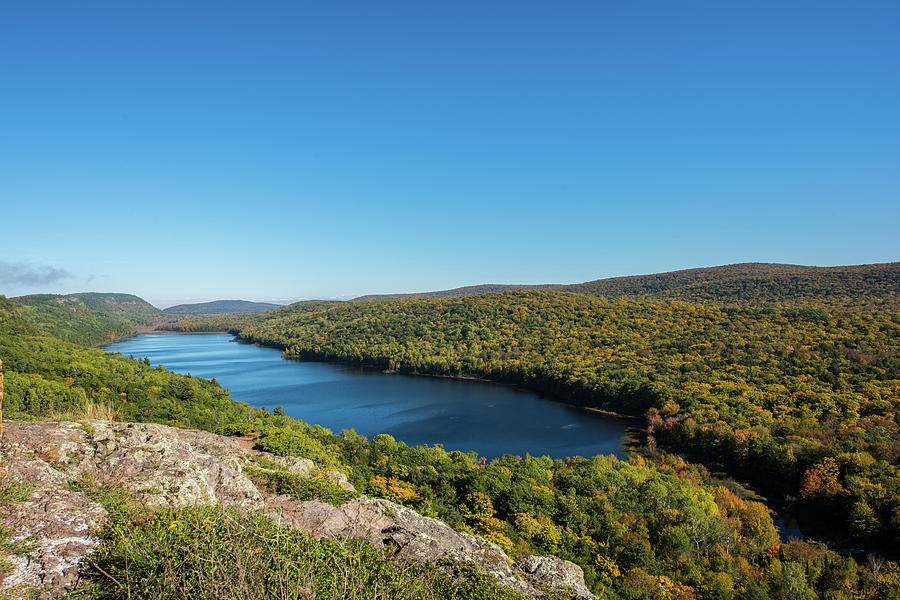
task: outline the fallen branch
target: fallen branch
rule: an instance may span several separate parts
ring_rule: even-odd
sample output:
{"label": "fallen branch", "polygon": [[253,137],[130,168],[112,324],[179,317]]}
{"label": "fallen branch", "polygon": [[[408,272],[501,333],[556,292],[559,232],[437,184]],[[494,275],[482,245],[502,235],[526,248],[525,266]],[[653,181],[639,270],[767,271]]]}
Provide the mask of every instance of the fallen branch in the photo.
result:
{"label": "fallen branch", "polygon": [[124,586],[115,578],[94,562],[88,559],[88,561],[91,565],[104,575],[118,585],[119,589],[124,589]]}

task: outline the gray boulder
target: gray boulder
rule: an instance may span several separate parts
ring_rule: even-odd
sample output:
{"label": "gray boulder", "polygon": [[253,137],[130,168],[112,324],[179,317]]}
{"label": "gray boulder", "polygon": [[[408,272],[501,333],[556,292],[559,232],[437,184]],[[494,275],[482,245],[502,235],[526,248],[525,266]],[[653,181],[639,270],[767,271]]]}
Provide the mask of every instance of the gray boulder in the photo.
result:
{"label": "gray boulder", "polygon": [[577,598],[593,599],[594,595],[586,587],[582,568],[576,564],[559,558],[555,556],[528,556],[516,565],[523,571],[532,575],[535,580],[556,590],[573,594]]}

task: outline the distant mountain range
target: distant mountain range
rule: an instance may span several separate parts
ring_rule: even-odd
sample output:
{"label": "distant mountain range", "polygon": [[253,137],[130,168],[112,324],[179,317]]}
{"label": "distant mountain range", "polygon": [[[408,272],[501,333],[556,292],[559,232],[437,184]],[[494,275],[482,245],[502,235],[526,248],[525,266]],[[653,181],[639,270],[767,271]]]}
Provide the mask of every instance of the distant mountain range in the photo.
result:
{"label": "distant mountain range", "polygon": [[259,313],[281,307],[281,305],[270,303],[245,301],[243,300],[219,300],[209,302],[189,304],[181,304],[164,309],[165,313],[171,314],[198,316],[205,315],[240,314],[252,314]]}
{"label": "distant mountain range", "polygon": [[577,284],[510,285],[496,284],[477,285],[438,291],[405,294],[364,295],[353,300],[362,302],[406,298],[446,298],[515,290],[546,290],[578,293],[609,297],[635,297],[669,299],[730,305],[787,305],[812,300],[834,306],[850,304],[885,305],[900,306],[900,262],[863,265],[820,267],[771,263],[746,263],[651,274],[601,279]]}

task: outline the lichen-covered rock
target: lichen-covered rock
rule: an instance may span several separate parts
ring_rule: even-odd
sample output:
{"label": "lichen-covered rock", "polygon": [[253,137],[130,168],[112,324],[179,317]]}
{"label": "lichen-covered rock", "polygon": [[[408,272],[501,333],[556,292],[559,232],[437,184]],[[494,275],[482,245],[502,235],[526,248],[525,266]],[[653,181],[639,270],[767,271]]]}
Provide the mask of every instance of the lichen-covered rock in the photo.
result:
{"label": "lichen-covered rock", "polygon": [[[3,451],[10,461],[7,471],[13,478],[25,482],[58,485],[89,474],[100,484],[119,484],[133,491],[140,502],[152,508],[185,506],[200,504],[221,504],[230,508],[249,510],[264,508],[260,492],[242,473],[242,466],[248,463],[248,455],[233,439],[202,431],[176,429],[160,425],[89,421],[84,424],[36,422],[16,424],[7,428],[4,438]],[[35,480],[30,472],[40,470],[39,479]]]}
{"label": "lichen-covered rock", "polygon": [[13,504],[3,508],[1,516],[8,529],[13,532],[12,541],[25,543],[33,549],[24,556],[13,555],[9,559],[13,568],[2,584],[3,589],[17,589],[38,588],[63,589],[71,585],[77,579],[81,562],[100,542],[92,533],[102,526],[107,511],[80,492],[45,485],[34,491],[26,502]]}
{"label": "lichen-covered rock", "polygon": [[[59,597],[76,581],[80,567],[100,541],[93,535],[103,524],[107,511],[81,491],[74,491],[70,483],[87,476],[100,484],[120,485],[134,493],[136,500],[151,508],[214,504],[240,511],[266,514],[282,525],[301,529],[316,537],[349,536],[392,549],[397,558],[432,564],[444,558],[473,563],[506,585],[537,598],[546,597],[497,545],[481,538],[455,531],[445,524],[387,500],[359,496],[339,507],[315,500],[300,501],[259,490],[243,472],[244,466],[257,466],[254,456],[273,461],[288,471],[308,478],[320,472],[310,459],[277,456],[252,450],[235,439],[201,431],[177,429],[160,425],[91,421],[82,424],[46,422],[16,423],[6,426],[0,456],[4,470],[12,481],[35,486],[26,502],[0,506],[0,521],[7,521],[16,541],[30,540],[32,546],[25,555],[12,558],[13,567],[0,582],[0,591],[12,597],[28,587],[44,589],[41,598]],[[584,585],[581,568],[553,557],[531,557],[523,562],[525,572],[534,573],[534,581],[559,589],[569,589],[580,598],[593,598]],[[354,490],[343,473],[327,472],[332,482],[345,489]]]}
{"label": "lichen-covered rock", "polygon": [[528,556],[517,564],[520,569],[530,574],[539,582],[559,591],[571,593],[577,598],[592,599],[596,597],[586,588],[583,571],[581,567],[569,561],[563,560],[555,556]]}
{"label": "lichen-covered rock", "polygon": [[318,470],[314,462],[308,458],[289,456],[280,456],[264,452],[257,451],[253,451],[256,455],[261,456],[275,463],[290,472],[305,477],[312,477]]}
{"label": "lichen-covered rock", "polygon": [[342,489],[349,491],[357,491],[354,485],[349,482],[347,475],[339,471],[331,470],[326,472],[329,481],[333,484]]}
{"label": "lichen-covered rock", "polygon": [[[424,516],[406,507],[383,499],[360,497],[336,507],[317,500],[296,502],[282,495],[266,500],[271,509],[270,515],[280,524],[303,530],[318,538],[343,536],[361,539],[374,545],[392,547],[395,557],[433,565],[444,558],[473,563],[509,587],[538,598],[544,597],[541,591],[525,579],[510,564],[508,557],[499,546],[482,538],[465,533],[458,532],[438,520]],[[582,574],[579,588],[586,591]],[[568,579],[559,589],[570,587]],[[585,598],[594,598],[588,591]]]}
{"label": "lichen-covered rock", "polygon": [[379,504],[383,511],[394,516],[394,523],[383,530],[385,542],[397,546],[396,557],[403,559],[409,559],[423,563],[433,563],[443,558],[448,558],[464,562],[471,562],[492,575],[505,585],[519,591],[537,597],[544,597],[542,593],[513,569],[507,556],[499,546],[485,539],[465,533],[457,532],[445,524],[432,518],[425,517],[406,507],[382,499],[365,499]]}

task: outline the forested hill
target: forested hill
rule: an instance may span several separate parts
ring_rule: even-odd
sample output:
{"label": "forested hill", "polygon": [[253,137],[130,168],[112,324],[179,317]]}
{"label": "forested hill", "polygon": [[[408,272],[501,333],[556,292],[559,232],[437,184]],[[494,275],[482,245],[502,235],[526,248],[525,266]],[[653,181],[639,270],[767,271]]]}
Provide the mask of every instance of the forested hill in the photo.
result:
{"label": "forested hill", "polygon": [[136,326],[148,324],[170,316],[138,297],[128,294],[104,293],[76,293],[65,295],[46,294],[23,296],[9,299],[13,307],[40,332],[71,342],[88,345],[95,345],[122,336],[134,334]]}
{"label": "forested hill", "polygon": [[372,301],[403,298],[435,298],[458,297],[494,292],[537,289],[563,291],[615,298],[623,297],[672,299],[727,306],[757,306],[764,305],[786,307],[794,306],[845,307],[900,307],[900,262],[880,264],[822,267],[768,263],[745,263],[662,273],[602,279],[577,284],[515,285],[488,284],[427,293],[361,296],[357,301]]}
{"label": "forested hill", "polygon": [[202,303],[182,304],[165,308],[164,312],[171,314],[196,316],[205,315],[234,314],[252,314],[259,313],[281,307],[281,305],[271,303],[246,301],[242,300],[218,300]]}
{"label": "forested hill", "polygon": [[[74,420],[82,418],[115,418],[127,421],[150,421],[181,427],[209,429],[237,420],[254,411],[249,406],[232,401],[228,393],[215,382],[170,372],[161,367],[153,368],[149,363],[68,342],[46,334],[27,315],[30,311],[21,309],[34,306],[11,301],[0,295],[0,357],[2,361],[5,391],[3,415],[6,420],[27,419]],[[69,317],[55,312],[37,313],[46,320],[43,329],[56,317]],[[53,323],[51,329],[66,330],[66,322]],[[128,299],[135,296],[97,294]]]}
{"label": "forested hill", "polygon": [[767,263],[746,263],[707,268],[700,268],[648,275],[604,279],[573,285],[562,286],[559,290],[610,297],[640,297],[667,298],[695,302],[751,306],[764,304],[782,306],[801,305],[811,303],[833,307],[848,306],[900,306],[900,262],[829,267],[816,267]]}
{"label": "forested hill", "polygon": [[404,372],[479,377],[520,384],[569,401],[645,416],[651,439],[763,487],[774,497],[802,497],[804,514],[828,522],[836,535],[863,541],[900,542],[900,313],[893,310],[854,310],[817,308],[721,307],[672,301],[614,299],[559,292],[521,291],[442,299],[410,299],[368,303],[347,302],[315,307],[290,307],[253,319],[236,329],[243,340],[284,348],[286,357],[337,360]]}

